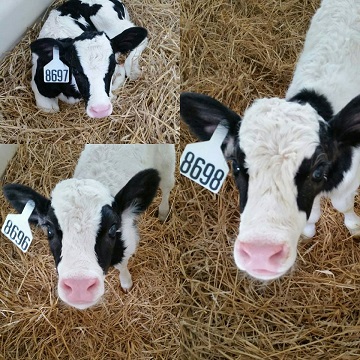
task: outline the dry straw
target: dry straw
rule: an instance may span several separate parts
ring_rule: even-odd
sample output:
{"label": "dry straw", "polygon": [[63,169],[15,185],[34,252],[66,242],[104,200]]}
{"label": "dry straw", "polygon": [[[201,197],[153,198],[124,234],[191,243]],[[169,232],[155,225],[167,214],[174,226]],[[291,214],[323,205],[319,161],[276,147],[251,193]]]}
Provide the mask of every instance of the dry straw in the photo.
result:
{"label": "dry straw", "polygon": [[[180,178],[178,202],[182,224],[179,230],[182,276],[184,280],[181,299],[184,304],[181,320],[181,335],[183,359],[230,359],[360,359],[360,245],[350,235],[343,224],[343,217],[332,209],[328,202],[323,203],[324,213],[317,226],[317,234],[313,239],[301,242],[298,248],[298,259],[294,270],[282,279],[265,284],[247,278],[236,269],[232,255],[233,244],[237,234],[239,221],[238,194],[230,174],[218,197],[183,177]],[[183,0],[181,12],[181,90],[201,92],[215,97],[241,114],[253,100],[260,97],[283,96],[289,83],[310,20],[320,2],[316,0],[259,1],[255,0],[219,1]],[[183,125],[181,132],[181,146],[195,140]]]}
{"label": "dry straw", "polygon": [[[179,130],[178,107],[179,59],[179,3],[175,0],[164,1],[158,0],[135,0],[126,2],[131,17],[135,24],[147,28],[150,40],[148,47],[143,53],[140,62],[143,72],[142,77],[134,81],[127,80],[125,84],[115,92],[116,98],[112,115],[103,119],[92,119],[86,115],[84,102],[74,105],[70,105],[60,102],[60,112],[53,114],[42,113],[36,108],[34,96],[30,86],[31,74],[31,64],[30,43],[37,38],[41,25],[46,18],[47,14],[27,32],[19,44],[0,62],[0,113],[3,117],[0,126],[0,143],[30,141],[53,143],[57,142],[78,143],[173,143],[178,141]],[[54,2],[55,7],[64,0]]]}
{"label": "dry straw", "polygon": [[[39,228],[33,228],[34,239],[28,253],[24,254],[1,234],[0,243],[0,359],[36,359],[40,360],[61,359],[87,360],[152,359],[179,359],[179,266],[179,245],[175,233],[178,222],[173,200],[178,195],[175,189],[171,197],[172,214],[164,224],[156,218],[156,209],[160,202],[159,196],[147,212],[141,218],[139,223],[141,240],[139,248],[129,265],[134,281],[134,288],[126,295],[121,290],[117,271],[112,268],[106,278],[105,287],[106,292],[102,302],[93,308],[82,311],[70,308],[59,300],[56,293],[57,277],[53,259],[48,246],[46,237]],[[81,147],[72,145],[46,146],[37,144],[31,147],[21,146],[8,168],[2,183],[19,182],[33,187],[38,191],[47,196],[58,181],[70,177],[74,169]],[[1,226],[8,212],[14,212],[1,194],[0,200]]]}

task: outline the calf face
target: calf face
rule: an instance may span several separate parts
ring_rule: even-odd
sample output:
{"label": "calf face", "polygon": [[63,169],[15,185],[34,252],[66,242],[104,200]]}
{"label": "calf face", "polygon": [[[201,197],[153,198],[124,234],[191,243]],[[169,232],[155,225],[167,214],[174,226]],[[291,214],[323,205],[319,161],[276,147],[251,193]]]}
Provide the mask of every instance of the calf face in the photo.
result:
{"label": "calf face", "polygon": [[[124,53],[137,47],[146,37],[147,33],[146,28],[134,27],[126,30],[111,40],[103,32],[87,31],[73,39],[62,39],[42,38],[35,41],[31,44],[31,50],[33,54],[33,61],[36,68],[33,81],[35,82],[37,89],[42,96],[49,98],[55,98],[62,94],[67,98],[84,99],[87,114],[91,117],[96,118],[106,117],[112,113],[112,105],[110,101],[111,91],[111,81],[116,67],[115,53]],[[66,64],[69,68],[72,79],[71,83],[67,84],[53,83],[45,83],[43,79],[43,67],[52,60],[54,46],[59,47],[60,57],[61,61]]]}
{"label": "calf face", "polygon": [[[241,224],[234,248],[234,257],[237,266],[254,277],[263,280],[275,279],[288,271],[295,262],[298,240],[310,215],[315,196],[322,192],[330,191],[338,186],[351,166],[352,151],[360,142],[360,97],[355,98],[338,114],[326,121],[319,114],[324,112],[309,105],[310,101],[301,101],[297,99],[290,101],[275,98],[257,100],[245,113],[243,119],[235,113],[217,101],[207,96],[193,93],[183,93],[181,97],[180,110],[183,119],[200,139],[208,141],[219,122],[230,130],[222,146],[225,157],[233,162],[233,169],[236,183],[240,193]],[[324,113],[330,114],[331,110]]]}
{"label": "calf face", "polygon": [[95,304],[104,293],[104,276],[111,265],[121,264],[122,260],[132,254],[125,254],[128,248],[137,247],[130,242],[138,241],[138,236],[135,221],[137,215],[144,211],[148,207],[156,193],[160,180],[157,170],[150,169],[139,172],[119,191],[115,197],[111,196],[108,189],[99,182],[91,179],[69,179],[58,183],[52,192],[51,200],[44,197],[29,187],[17,184],[7,184],[3,189],[6,198],[19,213],[28,201],[32,199],[35,203],[35,208],[29,221],[42,227],[47,233],[50,248],[54,257],[59,277],[58,286],[59,297],[66,303],[79,309],[84,309]]}

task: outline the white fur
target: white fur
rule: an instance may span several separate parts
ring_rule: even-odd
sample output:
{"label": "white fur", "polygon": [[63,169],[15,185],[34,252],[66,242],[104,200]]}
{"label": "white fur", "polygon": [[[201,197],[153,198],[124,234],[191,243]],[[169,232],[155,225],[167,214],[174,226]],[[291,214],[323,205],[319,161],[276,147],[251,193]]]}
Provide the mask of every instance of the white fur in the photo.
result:
{"label": "white fur", "polygon": [[[237,241],[242,243],[261,242],[275,244],[289,243],[290,254],[279,270],[280,274],[286,272],[295,260],[296,256],[297,241],[306,223],[305,213],[300,213],[296,204],[297,190],[294,182],[294,178],[303,159],[312,156],[319,142],[318,130],[320,117],[310,105],[303,106],[296,103],[288,102],[283,99],[274,98],[258,100],[245,112],[239,132],[240,145],[245,154],[249,177],[248,200],[241,217],[240,229]],[[238,267],[242,270],[246,270],[235,250],[235,260]]]}
{"label": "white fur", "polygon": [[[159,216],[161,220],[165,219],[169,211],[169,207],[168,200],[170,192],[174,185],[175,157],[175,150],[174,145],[168,144],[160,145],[87,145],[82,153],[77,166],[75,170],[74,177],[79,178],[96,178],[104,184],[109,187],[110,191],[114,195],[125,185],[130,178],[140,171],[149,168],[154,168],[158,170],[161,178],[160,185],[162,192],[162,201],[159,207]],[[106,173],[102,170],[107,169]]]}
{"label": "white fur", "polygon": [[349,101],[360,93],[359,69],[360,65],[360,3],[356,0],[323,0],[320,7],[313,17],[306,38],[303,50],[296,67],[293,78],[286,95],[287,100],[304,88],[313,89],[326,96],[330,101],[335,113],[342,109]]}
{"label": "white fur", "polygon": [[[62,245],[62,259],[58,265],[59,283],[65,278],[93,277],[99,279],[101,286],[98,291],[97,299],[101,297],[104,291],[103,283],[104,279],[103,271],[98,263],[94,249],[96,237],[101,222],[101,210],[104,205],[111,205],[115,196],[135,174],[144,169],[154,168],[159,171],[161,178],[160,187],[162,191],[163,197],[159,210],[159,217],[164,221],[169,211],[169,194],[174,184],[175,156],[175,150],[174,145],[86,145],[80,157],[74,173],[74,178],[63,181],[56,185],[52,193],[52,205],[63,234]],[[134,214],[130,208],[122,213],[121,234],[126,248],[122,262],[115,266],[120,272],[120,281],[122,288],[126,291],[130,290],[132,282],[127,266],[129,258],[135,253],[139,240]],[[65,298],[60,285],[58,289],[60,297]],[[79,307],[78,303],[74,306]]]}
{"label": "white fur", "polygon": [[[113,198],[108,189],[96,180],[88,179],[83,180],[69,179],[58,183],[52,192],[51,203],[63,234],[62,243],[62,259],[58,265],[59,283],[65,278],[94,277],[99,279],[101,285],[98,290],[95,303],[101,296],[104,291],[104,277],[102,268],[99,266],[94,249],[95,241],[101,218],[101,208],[106,204],[111,205]],[[61,286],[58,286],[58,292],[60,297],[65,299],[64,292]]]}
{"label": "white fur", "polygon": [[[237,266],[241,269],[246,270],[236,249],[240,243],[262,242],[273,244],[286,243],[290,250],[279,269],[279,274],[273,277],[257,276],[260,280],[282,276],[295,262],[297,243],[301,232],[308,237],[315,235],[315,224],[320,216],[320,198],[324,195],[330,197],[335,208],[344,213],[346,226],[352,234],[360,234],[360,219],[354,212],[354,196],[359,185],[360,173],[360,149],[354,149],[351,167],[338,187],[327,194],[321,194],[316,197],[307,225],[305,214],[299,211],[296,202],[297,191],[294,182],[296,172],[303,159],[312,155],[319,141],[318,131],[319,125],[319,115],[308,105],[304,106],[277,99],[257,100],[245,113],[239,133],[240,146],[245,153],[250,178],[247,203],[241,218],[240,233],[236,241],[234,255]],[[307,34],[304,48],[297,65],[292,82],[285,98],[289,99],[303,89],[314,90],[326,96],[336,113],[360,93],[359,69],[360,65],[360,3],[355,0],[323,0],[319,9],[314,16]]]}
{"label": "white fur", "polygon": [[[338,112],[356,96],[360,94],[360,79],[358,70],[360,66],[360,3],[355,0],[346,0],[342,1],[332,0],[323,0],[320,7],[314,16],[307,34],[303,50],[295,70],[293,79],[285,97],[290,98],[303,88],[313,89],[326,96],[333,108],[334,114]],[[353,209],[354,195],[359,185],[360,173],[360,149],[354,149],[354,153],[351,167],[345,175],[343,182],[329,194],[323,194],[330,197],[335,208],[344,213],[345,217],[345,224],[350,232],[355,235],[360,233],[360,218],[355,214]]]}

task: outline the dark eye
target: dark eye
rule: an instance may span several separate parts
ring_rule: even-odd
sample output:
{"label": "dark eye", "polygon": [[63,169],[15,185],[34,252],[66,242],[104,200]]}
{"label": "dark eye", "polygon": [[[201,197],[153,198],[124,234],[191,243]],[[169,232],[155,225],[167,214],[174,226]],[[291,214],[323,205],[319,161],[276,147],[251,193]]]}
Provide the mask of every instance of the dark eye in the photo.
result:
{"label": "dark eye", "polygon": [[117,228],[116,224],[113,224],[110,228],[108,232],[108,235],[112,238],[114,238],[116,236]]}
{"label": "dark eye", "polygon": [[53,227],[51,225],[47,225],[47,235],[49,240],[53,238],[55,234],[54,231]]}
{"label": "dark eye", "polygon": [[238,176],[241,170],[237,162],[233,160],[232,165],[233,173],[235,177]]}
{"label": "dark eye", "polygon": [[313,171],[312,176],[312,180],[316,182],[320,182],[323,180],[327,180],[327,173],[326,175],[327,169],[327,165],[325,164],[321,164]]}

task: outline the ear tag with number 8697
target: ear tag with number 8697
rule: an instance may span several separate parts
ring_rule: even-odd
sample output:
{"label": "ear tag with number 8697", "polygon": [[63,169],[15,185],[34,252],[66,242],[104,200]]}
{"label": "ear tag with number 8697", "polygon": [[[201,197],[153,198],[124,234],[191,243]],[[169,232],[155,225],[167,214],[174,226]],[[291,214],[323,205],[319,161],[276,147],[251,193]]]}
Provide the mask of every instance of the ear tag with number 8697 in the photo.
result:
{"label": "ear tag with number 8697", "polygon": [[9,214],[6,218],[1,230],[2,233],[11,241],[25,253],[28,249],[31,243],[32,239],[32,235],[30,227],[28,221],[35,207],[35,201],[29,200],[26,204],[21,214]]}
{"label": "ear tag with number 8697", "polygon": [[228,130],[223,126],[219,124],[213,134],[209,141],[201,142],[187,145],[180,159],[180,173],[206,188],[214,193],[218,193],[229,171],[229,168],[222,152],[221,146],[227,134]]}
{"label": "ear tag with number 8697", "polygon": [[69,67],[63,63],[60,59],[59,54],[59,50],[56,46],[53,49],[53,58],[48,64],[44,66],[43,70],[44,78],[44,82],[47,83],[69,83],[70,78]]}

